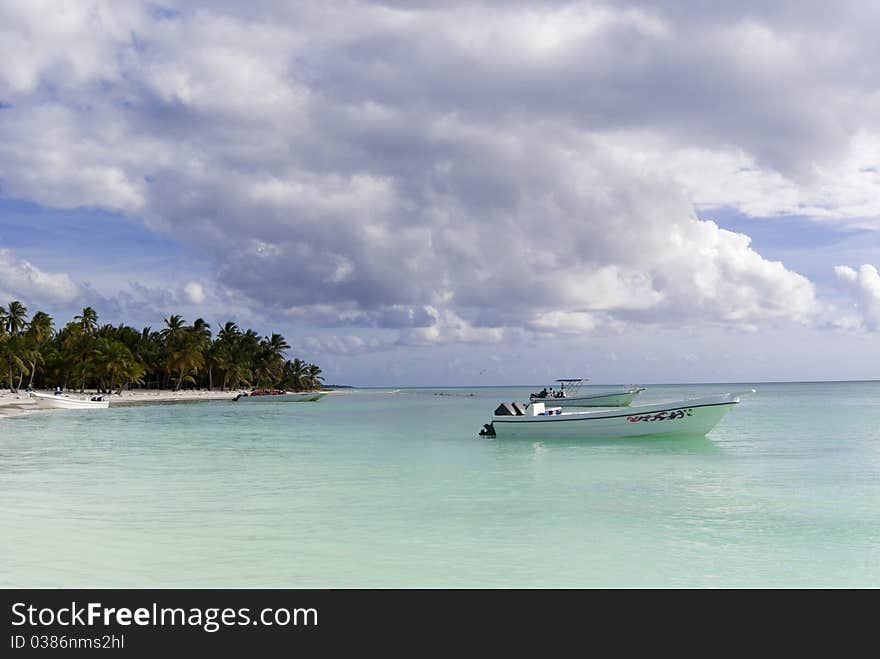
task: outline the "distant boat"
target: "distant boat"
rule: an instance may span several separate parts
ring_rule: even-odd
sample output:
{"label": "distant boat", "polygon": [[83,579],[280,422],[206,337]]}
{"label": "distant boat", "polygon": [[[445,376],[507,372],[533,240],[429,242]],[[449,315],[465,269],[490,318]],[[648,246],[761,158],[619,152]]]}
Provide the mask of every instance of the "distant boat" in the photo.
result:
{"label": "distant boat", "polygon": [[530,402],[543,402],[548,406],[571,407],[627,407],[639,393],[646,389],[639,387],[630,387],[623,389],[605,392],[588,393],[581,393],[580,389],[586,380],[585,378],[563,378],[555,381],[560,384],[557,390],[545,388],[542,392],[530,394]]}
{"label": "distant boat", "polygon": [[104,400],[103,396],[93,396],[89,399],[69,396],[65,394],[49,394],[34,392],[29,392],[29,396],[34,399],[38,407],[45,409],[101,409],[109,407],[109,401]]}
{"label": "distant boat", "polygon": [[232,399],[237,402],[253,401],[276,402],[316,402],[328,394],[325,392],[309,392],[293,393],[281,390],[257,390],[249,392],[241,392]]}
{"label": "distant boat", "polygon": [[716,426],[733,406],[739,403],[741,394],[754,392],[750,390],[739,394],[732,393],[632,407],[627,410],[609,409],[580,412],[563,412],[560,407],[550,407],[540,402],[528,404],[525,408],[516,403],[503,404],[496,409],[491,423],[485,424],[479,435],[486,436],[563,437],[589,439],[613,439],[629,437],[660,436],[703,436]]}

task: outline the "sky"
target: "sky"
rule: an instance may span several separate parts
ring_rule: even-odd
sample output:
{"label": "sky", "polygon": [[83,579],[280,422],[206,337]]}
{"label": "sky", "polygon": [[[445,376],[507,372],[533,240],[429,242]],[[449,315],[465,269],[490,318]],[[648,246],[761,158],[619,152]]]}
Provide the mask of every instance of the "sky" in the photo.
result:
{"label": "sky", "polygon": [[321,364],[329,382],[367,386],[492,385],[547,382],[558,377],[587,377],[598,383],[875,379],[880,358],[880,69],[880,5],[868,2],[535,1],[145,2],[0,2],[0,305],[15,298],[64,320],[91,304],[103,321],[159,328],[171,313],[284,333],[295,355]]}

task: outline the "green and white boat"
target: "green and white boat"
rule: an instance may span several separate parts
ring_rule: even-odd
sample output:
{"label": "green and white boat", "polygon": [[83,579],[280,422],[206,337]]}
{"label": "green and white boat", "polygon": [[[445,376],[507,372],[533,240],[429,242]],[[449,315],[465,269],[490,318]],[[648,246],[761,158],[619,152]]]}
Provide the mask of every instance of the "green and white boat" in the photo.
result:
{"label": "green and white boat", "polygon": [[727,393],[692,399],[679,400],[632,407],[625,410],[611,408],[579,412],[564,412],[561,407],[550,407],[541,402],[534,402],[525,406],[504,403],[497,408],[491,422],[485,425],[479,435],[495,437],[558,437],[588,439],[615,439],[631,437],[684,436],[704,436],[740,401],[740,394],[754,393],[754,389],[738,393]]}
{"label": "green and white boat", "polygon": [[328,394],[322,391],[298,392],[290,392],[282,390],[253,390],[249,392],[243,391],[239,393],[232,399],[237,402],[316,402]]}
{"label": "green and white boat", "polygon": [[556,380],[557,388],[551,387],[530,395],[530,402],[542,402],[549,406],[562,407],[624,407],[630,405],[634,398],[646,388],[633,386],[602,392],[592,392],[588,393],[579,391],[587,378],[564,378]]}

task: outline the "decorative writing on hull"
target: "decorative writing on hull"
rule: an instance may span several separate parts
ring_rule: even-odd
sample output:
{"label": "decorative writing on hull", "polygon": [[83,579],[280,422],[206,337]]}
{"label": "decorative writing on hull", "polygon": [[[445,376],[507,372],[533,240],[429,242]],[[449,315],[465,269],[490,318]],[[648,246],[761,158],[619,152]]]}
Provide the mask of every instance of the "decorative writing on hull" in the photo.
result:
{"label": "decorative writing on hull", "polygon": [[680,419],[686,416],[692,416],[692,409],[690,408],[669,411],[665,411],[654,414],[638,415],[627,417],[628,422],[649,422]]}

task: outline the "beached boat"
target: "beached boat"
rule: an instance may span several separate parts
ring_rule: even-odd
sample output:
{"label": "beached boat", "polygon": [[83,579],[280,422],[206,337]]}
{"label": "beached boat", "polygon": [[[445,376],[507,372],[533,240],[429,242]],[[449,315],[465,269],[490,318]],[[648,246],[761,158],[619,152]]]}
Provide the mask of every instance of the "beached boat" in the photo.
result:
{"label": "beached boat", "polygon": [[233,400],[239,402],[249,401],[280,402],[316,402],[328,394],[325,392],[289,392],[281,390],[257,390],[249,392],[241,392],[235,396]]}
{"label": "beached boat", "polygon": [[586,393],[579,390],[587,379],[581,378],[563,378],[555,381],[560,384],[557,389],[551,388],[530,395],[530,402],[543,402],[546,406],[561,407],[622,407],[629,406],[635,397],[646,389],[639,387],[631,387],[604,392]]}
{"label": "beached boat", "polygon": [[479,434],[487,436],[567,437],[589,439],[608,439],[649,436],[702,436],[709,432],[740,400],[740,395],[755,391],[751,390],[745,392],[720,394],[711,396],[632,407],[625,411],[617,409],[592,410],[585,412],[563,412],[561,407],[550,407],[541,402],[534,403],[524,406],[517,404],[503,404],[496,409],[491,423],[485,425]]}
{"label": "beached boat", "polygon": [[49,394],[34,392],[29,392],[29,396],[34,399],[38,407],[45,409],[101,409],[109,407],[109,402],[99,395],[88,398],[73,397],[65,394]]}

